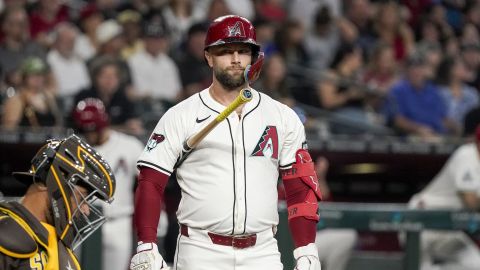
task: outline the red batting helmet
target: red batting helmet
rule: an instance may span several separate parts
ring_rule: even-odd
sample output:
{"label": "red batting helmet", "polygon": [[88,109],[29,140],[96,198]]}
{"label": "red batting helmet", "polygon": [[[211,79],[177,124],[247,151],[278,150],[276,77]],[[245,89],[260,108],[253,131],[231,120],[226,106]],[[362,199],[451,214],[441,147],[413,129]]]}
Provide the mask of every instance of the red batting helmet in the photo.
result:
{"label": "red batting helmet", "polygon": [[84,132],[93,131],[99,131],[103,129],[109,125],[109,117],[107,113],[104,105],[102,101],[98,99],[94,98],[86,98],[88,99],[81,100],[76,106],[73,112],[73,119],[76,127],[80,130]]}
{"label": "red batting helmet", "polygon": [[245,43],[251,45],[254,51],[257,52],[260,50],[260,45],[256,41],[256,35],[255,30],[251,22],[245,18],[240,16],[232,15],[227,15],[215,19],[209,27],[207,31],[204,48],[206,49],[213,46],[231,43]]}

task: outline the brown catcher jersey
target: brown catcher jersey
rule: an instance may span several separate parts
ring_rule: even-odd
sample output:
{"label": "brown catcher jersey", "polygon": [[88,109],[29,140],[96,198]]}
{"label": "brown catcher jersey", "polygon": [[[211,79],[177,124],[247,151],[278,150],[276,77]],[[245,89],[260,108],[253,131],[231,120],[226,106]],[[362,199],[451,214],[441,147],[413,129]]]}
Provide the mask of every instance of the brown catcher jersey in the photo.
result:
{"label": "brown catcher jersey", "polygon": [[80,266],[73,252],[67,247],[61,241],[57,240],[55,228],[48,224],[39,222],[33,215],[20,204],[16,202],[1,202],[0,207],[0,270],[80,270]]}

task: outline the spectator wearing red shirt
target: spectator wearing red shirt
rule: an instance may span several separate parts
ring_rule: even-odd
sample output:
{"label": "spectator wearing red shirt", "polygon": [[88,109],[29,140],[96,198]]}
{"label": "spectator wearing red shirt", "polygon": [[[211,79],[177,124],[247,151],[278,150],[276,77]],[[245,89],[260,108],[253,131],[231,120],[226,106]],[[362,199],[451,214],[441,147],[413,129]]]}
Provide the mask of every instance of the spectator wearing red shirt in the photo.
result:
{"label": "spectator wearing red shirt", "polygon": [[29,17],[30,21],[30,31],[32,39],[36,40],[41,44],[47,47],[50,47],[51,41],[48,37],[48,35],[59,23],[70,20],[69,15],[68,9],[66,6],[62,5],[60,0],[38,0],[38,8],[33,9]]}

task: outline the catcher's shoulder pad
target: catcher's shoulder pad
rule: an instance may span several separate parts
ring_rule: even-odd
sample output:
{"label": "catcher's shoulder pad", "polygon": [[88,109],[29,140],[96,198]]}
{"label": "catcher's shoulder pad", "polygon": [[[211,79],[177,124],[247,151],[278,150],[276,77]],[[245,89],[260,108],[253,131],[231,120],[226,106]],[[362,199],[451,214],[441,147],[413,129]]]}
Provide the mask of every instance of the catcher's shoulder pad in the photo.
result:
{"label": "catcher's shoulder pad", "polygon": [[15,258],[29,258],[33,256],[38,250],[38,245],[34,238],[24,227],[27,224],[22,224],[18,222],[13,218],[5,214],[1,213],[0,216],[0,252],[8,256]]}

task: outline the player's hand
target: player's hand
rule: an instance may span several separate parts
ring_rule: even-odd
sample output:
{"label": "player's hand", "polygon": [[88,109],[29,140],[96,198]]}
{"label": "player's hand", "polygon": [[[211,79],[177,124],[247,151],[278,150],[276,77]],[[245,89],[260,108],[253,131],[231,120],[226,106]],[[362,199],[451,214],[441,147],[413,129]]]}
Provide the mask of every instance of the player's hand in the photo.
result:
{"label": "player's hand", "polygon": [[299,247],[294,250],[294,257],[296,260],[296,265],[294,269],[295,270],[321,270],[321,264],[319,260],[318,253],[318,251],[314,243],[311,243],[306,246]]}
{"label": "player's hand", "polygon": [[163,258],[159,253],[157,245],[154,243],[145,243],[139,242],[139,245],[137,247],[137,253],[132,257],[130,265],[130,270],[168,270],[170,269],[167,265]]}

